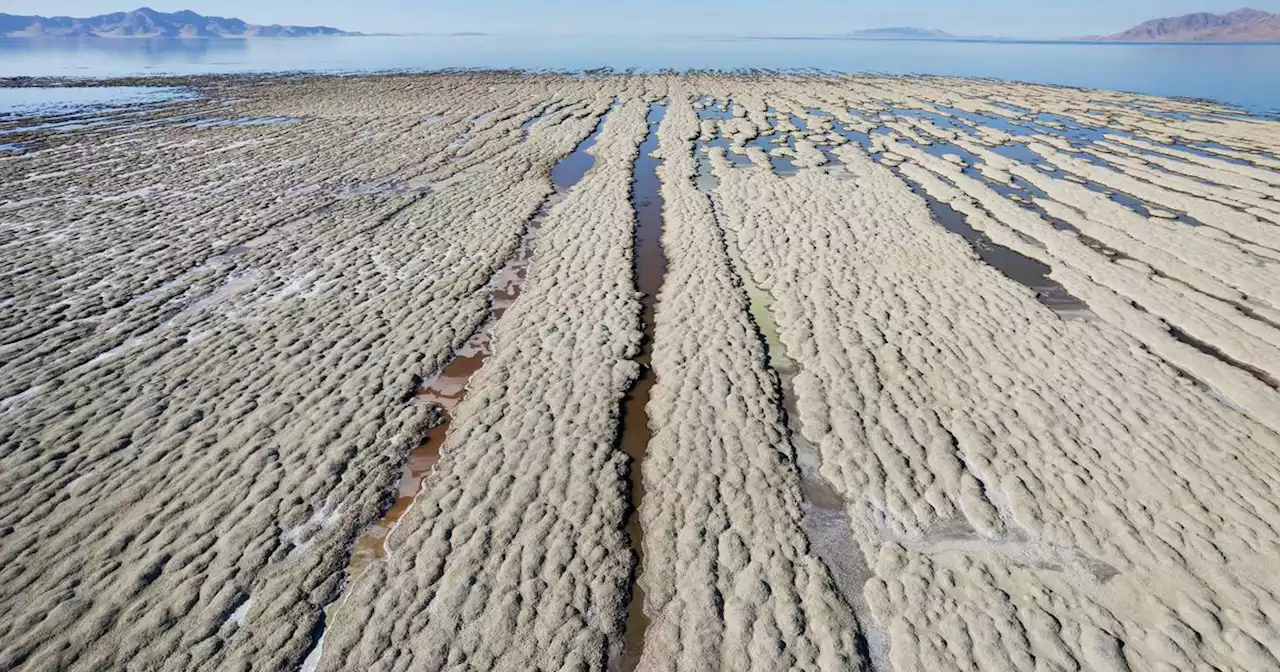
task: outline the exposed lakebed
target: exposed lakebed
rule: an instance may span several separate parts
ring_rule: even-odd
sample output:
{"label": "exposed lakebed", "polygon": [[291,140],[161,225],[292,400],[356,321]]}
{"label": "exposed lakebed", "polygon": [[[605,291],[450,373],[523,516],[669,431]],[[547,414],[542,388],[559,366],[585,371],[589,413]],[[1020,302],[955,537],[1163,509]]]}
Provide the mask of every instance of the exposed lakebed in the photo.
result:
{"label": "exposed lakebed", "polygon": [[1209,103],[971,79],[823,75],[450,72],[434,74],[227,80],[193,98],[33,112],[6,118],[0,165],[6,320],[0,323],[0,490],[10,497],[0,516],[0,666],[117,667],[425,668],[784,669],[1025,667],[1051,650],[1065,668],[1266,667],[1275,656],[1274,578],[1250,570],[1280,545],[1280,522],[1264,504],[1279,472],[1280,142],[1276,124]]}

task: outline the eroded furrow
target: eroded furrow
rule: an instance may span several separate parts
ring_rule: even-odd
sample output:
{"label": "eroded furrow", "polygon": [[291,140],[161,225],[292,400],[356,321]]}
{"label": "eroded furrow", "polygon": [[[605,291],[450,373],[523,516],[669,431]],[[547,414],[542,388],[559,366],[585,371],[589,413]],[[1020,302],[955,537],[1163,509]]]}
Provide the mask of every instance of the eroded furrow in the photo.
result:
{"label": "eroded furrow", "polygon": [[[1181,511],[1158,483],[1178,483],[1199,500],[1221,497],[1223,472],[1205,472],[1205,454],[1173,446],[1213,445],[1233,455],[1271,461],[1256,441],[1275,442],[1275,435],[1161,372],[1156,362],[1131,357],[1124,338],[1097,323],[1044,319],[1039,303],[963,252],[964,243],[933,223],[925,204],[889,171],[848,146],[836,150],[855,181],[852,188],[816,171],[785,180],[716,164],[728,227],[738,230],[747,265],[777,299],[780,334],[805,371],[797,381],[802,431],[822,452],[822,470],[849,503],[854,535],[876,575],[864,590],[879,625],[892,633],[891,658],[895,668],[970,666],[989,660],[1017,666],[1027,650],[1053,650],[1086,666],[1113,664],[1123,656],[1155,656],[1136,634],[1149,617],[1137,615],[1127,591],[1189,589],[1163,573],[1174,568],[1206,577],[1221,559],[1215,552],[1168,555],[1139,540],[1146,537],[1130,518],[1131,542],[1120,536],[1110,512],[1132,501],[1165,512],[1143,524],[1167,530],[1166,517]],[[1119,411],[1135,395],[1182,409],[1176,416],[1134,415]],[[1241,472],[1232,474],[1232,492],[1268,489]],[[1264,585],[1227,582],[1210,588],[1265,595]],[[1015,584],[1055,598],[1009,601]],[[1127,648],[1097,626],[1099,617],[1117,625]],[[1093,441],[1106,441],[1108,452],[1079,451]],[[1222,654],[1206,648],[1182,653],[1212,658]],[[941,635],[936,645],[918,636],[922,629]],[[1189,436],[1210,426],[1199,442],[1181,443]],[[1062,625],[1053,631],[1036,625],[1047,618]],[[1013,649],[1000,643],[1011,637],[1027,643]],[[1168,460],[1192,463],[1174,469]]]}
{"label": "eroded furrow", "polygon": [[[802,510],[799,478],[780,408],[777,383],[768,370],[765,349],[750,319],[748,302],[738,281],[707,196],[695,185],[694,139],[699,135],[698,118],[688,100],[675,99],[658,133],[664,163],[659,169],[666,208],[662,243],[671,263],[657,306],[657,327],[653,365],[657,378],[649,413],[654,434],[645,464],[646,497],[641,509],[646,549],[645,572],[641,575],[646,610],[652,617],[638,669],[850,669],[860,665],[857,625],[823,564],[810,554],[801,526]],[[779,619],[778,613],[793,613],[793,621]]]}
{"label": "eroded furrow", "polygon": [[[390,550],[387,541],[414,502],[441,455],[457,407],[465,398],[471,377],[482,368],[492,351],[494,329],[501,318],[514,304],[525,284],[539,233],[554,204],[563,200],[594,162],[595,158],[590,152],[607,117],[605,112],[595,124],[595,129],[575,149],[552,167],[550,174],[555,190],[543,203],[522,234],[520,245],[502,267],[496,271],[482,291],[489,307],[488,318],[453,355],[448,364],[420,385],[413,394],[412,402],[431,405],[439,413],[426,437],[405,459],[392,503],[379,520],[355,540],[344,578],[347,587],[358,582],[371,563],[384,559]],[[302,666],[304,672],[317,669],[323,657],[323,628]],[[342,605],[344,597],[325,607],[325,621],[331,621]],[[582,170],[564,171],[565,165],[582,166]],[[522,128],[527,134],[531,124]]]}
{"label": "eroded furrow", "polygon": [[160,105],[102,106],[8,119],[0,126],[0,569],[0,668],[7,669],[864,669],[1273,669],[1279,667],[1280,445],[1280,124],[1206,102],[959,78],[784,73],[450,73],[190,79],[202,97]]}
{"label": "eroded furrow", "polygon": [[[483,668],[519,669],[574,663],[603,670],[609,646],[620,640],[631,559],[624,533],[626,456],[613,447],[619,404],[636,371],[629,358],[639,346],[638,307],[630,282],[632,214],[627,198],[631,166],[645,129],[643,104],[633,98],[611,113],[595,148],[596,164],[566,198],[552,208],[541,232],[522,297],[495,326],[493,352],[471,380],[468,393],[456,409],[446,451],[389,543],[400,551],[369,567],[327,635],[321,669],[365,669],[380,662],[434,668],[464,660]],[[545,615],[572,609],[582,615],[565,626],[544,623]]]}
{"label": "eroded furrow", "polygon": [[639,376],[627,394],[622,407],[622,421],[619,443],[629,459],[630,511],[627,521],[627,533],[637,560],[628,606],[623,645],[617,657],[617,668],[626,672],[634,670],[641,658],[650,619],[646,612],[643,580],[645,550],[644,529],[640,517],[646,490],[644,476],[645,460],[653,435],[653,421],[649,405],[656,376],[652,362],[655,334],[655,307],[667,273],[668,262],[661,243],[664,217],[664,199],[659,187],[658,172],[663,161],[655,154],[658,147],[658,128],[666,112],[666,104],[651,104],[647,120],[649,127],[647,136],[639,149],[633,175],[631,201],[636,217],[636,227],[634,268],[636,287],[640,294],[643,337],[640,351],[634,361],[640,366]]}

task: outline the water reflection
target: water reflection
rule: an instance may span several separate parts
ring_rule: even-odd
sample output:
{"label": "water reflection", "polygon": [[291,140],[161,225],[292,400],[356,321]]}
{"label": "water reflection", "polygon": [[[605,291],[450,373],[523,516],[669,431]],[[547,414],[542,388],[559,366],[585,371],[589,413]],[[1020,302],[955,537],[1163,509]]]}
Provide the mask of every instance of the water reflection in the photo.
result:
{"label": "water reflection", "polygon": [[159,73],[196,74],[235,72],[425,70],[460,67],[582,70],[604,66],[648,70],[710,68],[820,69],[824,71],[975,76],[1165,95],[1213,98],[1264,112],[1280,109],[1280,44],[1109,44],[1057,42],[998,42],[926,40],[773,39],[610,36],[544,36],[510,34],[487,36],[417,36],[301,39],[145,40],[0,38],[0,76],[116,76]]}
{"label": "water reflection", "polygon": [[249,41],[241,39],[114,39],[92,38],[0,38],[0,76],[111,76],[127,74],[148,74],[148,70],[186,72],[185,66],[218,71],[220,66],[233,66],[246,63],[245,57],[249,52]]}
{"label": "water reflection", "polygon": [[136,87],[132,86],[104,87],[0,87],[0,122],[7,115],[51,114],[70,111],[91,112],[118,106],[126,106],[194,98],[193,92],[177,87]]}

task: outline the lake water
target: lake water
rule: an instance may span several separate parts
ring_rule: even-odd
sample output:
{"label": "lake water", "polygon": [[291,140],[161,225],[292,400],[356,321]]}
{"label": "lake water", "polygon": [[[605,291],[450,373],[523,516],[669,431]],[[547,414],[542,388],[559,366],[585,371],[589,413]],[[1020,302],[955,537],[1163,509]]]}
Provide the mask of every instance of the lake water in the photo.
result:
{"label": "lake water", "polygon": [[113,106],[155,103],[194,97],[191,93],[176,87],[112,86],[108,87],[89,86],[85,87],[60,87],[0,88],[0,114],[15,113],[19,114],[42,113],[73,109],[90,110],[97,106],[109,104]]}
{"label": "lake water", "polygon": [[500,68],[576,70],[598,67],[641,70],[711,68],[819,69],[828,71],[976,76],[1176,96],[1206,97],[1265,113],[1280,109],[1280,44],[1111,44],[1026,42],[813,39],[577,37],[501,36],[414,36],[306,39],[198,40],[44,39],[0,38],[0,77],[27,76],[98,77],[149,74],[259,73],[288,71],[353,72],[455,68]]}

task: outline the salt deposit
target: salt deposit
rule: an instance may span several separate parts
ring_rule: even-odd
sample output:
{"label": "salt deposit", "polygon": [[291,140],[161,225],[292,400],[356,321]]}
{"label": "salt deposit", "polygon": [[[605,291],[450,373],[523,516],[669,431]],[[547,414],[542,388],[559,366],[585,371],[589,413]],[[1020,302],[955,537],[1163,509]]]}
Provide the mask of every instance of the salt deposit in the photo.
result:
{"label": "salt deposit", "polygon": [[[648,620],[636,656],[640,670],[1273,669],[1280,667],[1280,505],[1280,125],[1205,103],[985,80],[781,74],[561,74],[451,72],[415,75],[162,80],[196,87],[199,97],[128,108],[6,119],[0,169],[0,629],[0,669],[608,669],[620,665],[632,595]],[[656,305],[648,443],[633,466],[620,443],[623,402],[643,363],[632,181],[650,109],[668,105],[657,135],[665,273]],[[439,420],[441,400],[417,394],[479,339],[489,352],[434,439],[440,460],[411,480],[411,504],[391,511],[413,452]],[[1066,311],[998,261],[1015,254],[1077,303]],[[590,160],[563,168],[581,181],[557,198],[552,168],[595,132]],[[643,475],[638,535],[626,531],[635,468]],[[516,274],[523,286],[513,302],[494,293]],[[814,496],[831,515],[814,524]],[[818,463],[825,490],[808,490]]]}

